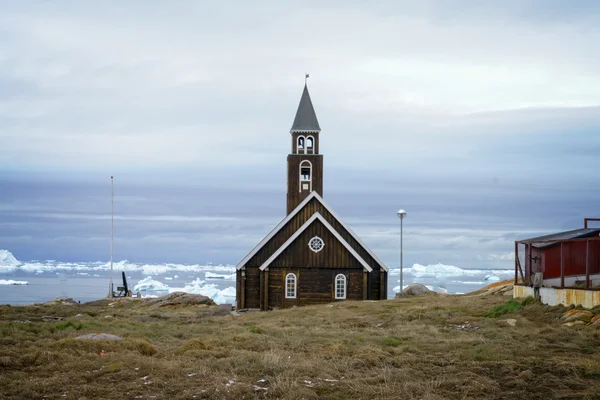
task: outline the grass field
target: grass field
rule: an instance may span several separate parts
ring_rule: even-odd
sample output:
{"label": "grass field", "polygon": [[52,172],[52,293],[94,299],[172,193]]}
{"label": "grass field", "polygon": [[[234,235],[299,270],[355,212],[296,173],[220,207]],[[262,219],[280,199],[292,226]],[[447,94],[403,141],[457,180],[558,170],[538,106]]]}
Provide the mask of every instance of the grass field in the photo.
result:
{"label": "grass field", "polygon": [[[111,306],[106,300],[82,305],[0,306],[0,399],[203,399],[241,399],[264,398],[304,399],[429,399],[460,398],[511,399],[600,398],[600,328],[592,326],[563,326],[560,317],[566,308],[545,306],[531,301],[516,304],[504,296],[431,296],[374,302],[346,302],[262,313],[224,314],[212,306],[165,309],[148,307],[140,300],[116,303]],[[123,341],[95,341],[74,339],[87,333],[108,333],[124,337]],[[63,317],[60,321],[43,322],[42,316]],[[507,318],[518,320],[514,327],[505,322]]]}

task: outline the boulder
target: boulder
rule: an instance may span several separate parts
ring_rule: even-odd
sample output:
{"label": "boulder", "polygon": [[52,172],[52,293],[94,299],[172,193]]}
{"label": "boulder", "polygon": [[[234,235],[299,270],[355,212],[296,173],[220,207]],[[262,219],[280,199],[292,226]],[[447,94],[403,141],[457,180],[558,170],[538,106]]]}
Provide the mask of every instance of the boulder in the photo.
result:
{"label": "boulder", "polygon": [[563,314],[562,318],[564,322],[582,321],[586,323],[590,321],[593,317],[593,313],[587,310],[571,309]]}
{"label": "boulder", "polygon": [[145,304],[156,307],[173,307],[184,306],[207,305],[215,305],[214,301],[208,297],[203,295],[186,293],[182,292],[174,292],[167,295],[160,297],[152,299],[148,299]]}
{"label": "boulder", "polygon": [[412,296],[422,296],[433,292],[423,285],[418,283],[412,283],[403,289],[402,292],[403,295]]}
{"label": "boulder", "polygon": [[595,325],[600,326],[600,314],[597,314],[593,316],[590,322],[590,325]]}

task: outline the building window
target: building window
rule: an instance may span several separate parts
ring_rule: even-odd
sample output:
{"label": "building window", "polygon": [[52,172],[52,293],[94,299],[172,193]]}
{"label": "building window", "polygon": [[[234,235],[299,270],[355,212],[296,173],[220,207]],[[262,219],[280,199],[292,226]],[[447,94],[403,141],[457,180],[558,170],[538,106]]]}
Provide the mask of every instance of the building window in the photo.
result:
{"label": "building window", "polygon": [[346,299],[346,279],[345,275],[341,274],[338,274],[335,278],[335,299]]}
{"label": "building window", "polygon": [[297,140],[297,152],[300,153],[304,153],[305,140],[304,136],[299,136]]}
{"label": "building window", "polygon": [[314,139],[312,136],[308,136],[306,139],[306,150],[307,154],[314,154]]}
{"label": "building window", "polygon": [[305,190],[312,191],[312,183],[311,179],[312,175],[312,164],[307,160],[305,160],[300,163],[299,168],[299,193]]}
{"label": "building window", "polygon": [[290,273],[286,275],[286,298],[296,298],[297,286],[296,274]]}
{"label": "building window", "polygon": [[314,253],[318,252],[322,250],[324,246],[324,242],[320,237],[316,236],[309,240],[309,247]]}

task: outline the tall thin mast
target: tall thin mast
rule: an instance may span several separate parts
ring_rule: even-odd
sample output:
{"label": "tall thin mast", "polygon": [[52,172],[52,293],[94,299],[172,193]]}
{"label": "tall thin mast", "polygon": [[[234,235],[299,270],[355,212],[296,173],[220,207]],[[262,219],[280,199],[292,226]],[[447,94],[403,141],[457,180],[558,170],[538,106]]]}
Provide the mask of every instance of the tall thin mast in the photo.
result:
{"label": "tall thin mast", "polygon": [[113,296],[113,251],[114,229],[114,178],[115,177],[111,176],[111,232],[110,255],[110,276],[109,297],[112,298]]}

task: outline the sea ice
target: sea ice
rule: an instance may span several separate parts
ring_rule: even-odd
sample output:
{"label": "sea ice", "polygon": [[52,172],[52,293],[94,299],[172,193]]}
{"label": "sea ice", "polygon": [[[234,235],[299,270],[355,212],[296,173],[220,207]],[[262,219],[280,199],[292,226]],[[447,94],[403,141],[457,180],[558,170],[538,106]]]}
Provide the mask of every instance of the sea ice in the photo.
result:
{"label": "sea ice", "polygon": [[231,280],[235,280],[236,276],[236,274],[235,273],[230,275],[218,274],[211,272],[206,272],[205,275],[205,279],[218,279]]}
{"label": "sea ice", "polygon": [[500,277],[499,277],[495,275],[487,275],[484,277],[484,281],[500,281]]}
{"label": "sea ice", "polygon": [[165,292],[169,291],[169,287],[161,282],[159,281],[153,280],[151,276],[148,276],[137,283],[133,288],[133,292],[141,291],[150,292]]}
{"label": "sea ice", "polygon": [[0,285],[28,285],[29,283],[28,281],[24,281],[6,280],[0,280]]}

